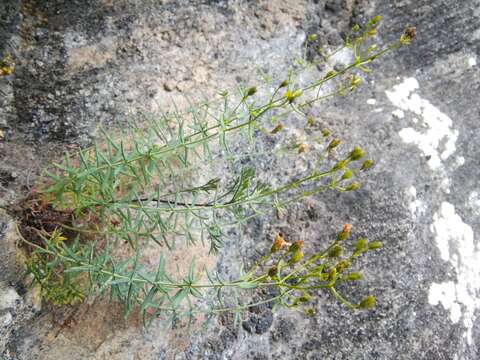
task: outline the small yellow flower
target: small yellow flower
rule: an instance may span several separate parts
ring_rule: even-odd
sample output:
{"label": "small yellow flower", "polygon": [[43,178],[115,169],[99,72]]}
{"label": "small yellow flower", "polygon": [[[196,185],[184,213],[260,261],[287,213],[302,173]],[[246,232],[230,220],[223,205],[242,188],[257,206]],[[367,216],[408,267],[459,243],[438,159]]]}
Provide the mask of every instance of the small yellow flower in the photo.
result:
{"label": "small yellow flower", "polygon": [[2,66],[0,69],[0,76],[7,76],[12,74],[13,72],[13,68],[9,66]]}

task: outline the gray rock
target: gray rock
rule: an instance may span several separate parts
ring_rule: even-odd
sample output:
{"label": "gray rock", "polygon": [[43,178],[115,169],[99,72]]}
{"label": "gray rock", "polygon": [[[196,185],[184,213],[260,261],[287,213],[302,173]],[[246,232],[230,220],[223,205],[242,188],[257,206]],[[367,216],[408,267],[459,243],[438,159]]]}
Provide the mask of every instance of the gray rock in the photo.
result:
{"label": "gray rock", "polygon": [[0,245],[2,249],[0,253],[0,352],[3,356],[2,359],[15,359],[16,355],[12,354],[10,350],[11,344],[16,342],[16,338],[21,328],[34,314],[38,309],[38,304],[35,299],[33,293],[26,295],[22,281],[22,269],[16,266],[16,244],[19,239],[16,230],[13,220],[0,208]]}

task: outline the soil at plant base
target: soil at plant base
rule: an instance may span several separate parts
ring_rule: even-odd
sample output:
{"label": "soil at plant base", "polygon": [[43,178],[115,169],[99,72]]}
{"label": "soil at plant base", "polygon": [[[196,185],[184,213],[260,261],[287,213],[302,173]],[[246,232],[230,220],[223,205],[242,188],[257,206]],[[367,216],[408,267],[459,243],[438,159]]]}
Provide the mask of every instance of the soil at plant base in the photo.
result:
{"label": "soil at plant base", "polygon": [[[181,108],[185,96],[206,96],[243,84],[261,85],[260,74],[281,78],[302,52],[307,34],[318,33],[318,45],[339,46],[342,34],[354,23],[378,14],[383,15],[382,42],[395,38],[408,24],[417,26],[418,37],[415,44],[386,57],[367,77],[361,91],[347,98],[337,98],[312,110],[314,118],[348,143],[360,144],[377,163],[358,192],[346,194],[326,193],[295,206],[281,220],[276,217],[255,220],[243,234],[230,233],[216,266],[222,273],[233,274],[271,244],[273,234],[281,230],[289,240],[301,238],[313,249],[327,242],[344,222],[352,223],[355,234],[385,241],[385,250],[365,260],[365,282],[350,294],[354,299],[364,293],[374,293],[379,300],[376,311],[353,314],[325,294],[320,297],[313,317],[287,311],[273,312],[266,306],[247,313],[241,327],[234,327],[231,316],[221,316],[206,329],[187,333],[184,328],[164,329],[160,323],[145,331],[134,318],[124,321],[118,308],[101,304],[77,311],[41,309],[35,296],[23,289],[15,262],[15,247],[12,223],[5,214],[0,221],[0,238],[7,251],[1,253],[1,295],[2,356],[6,359],[312,359],[477,359],[480,341],[479,252],[477,244],[480,227],[479,153],[480,135],[478,128],[480,74],[478,66],[480,52],[478,3],[472,0],[452,3],[446,0],[424,1],[209,1],[3,1],[0,5],[0,52],[11,52],[17,60],[14,75],[0,79],[0,207],[20,201],[33,186],[41,167],[67,150],[88,144],[99,126],[120,127],[137,111],[167,109],[174,99]],[[273,178],[286,176],[309,164],[308,152],[274,168],[269,158],[251,160],[261,175]],[[306,139],[304,125],[290,121],[286,130],[292,138]],[[348,53],[339,52],[330,65],[342,66],[348,59]],[[317,78],[326,69],[320,66],[310,77]]]}

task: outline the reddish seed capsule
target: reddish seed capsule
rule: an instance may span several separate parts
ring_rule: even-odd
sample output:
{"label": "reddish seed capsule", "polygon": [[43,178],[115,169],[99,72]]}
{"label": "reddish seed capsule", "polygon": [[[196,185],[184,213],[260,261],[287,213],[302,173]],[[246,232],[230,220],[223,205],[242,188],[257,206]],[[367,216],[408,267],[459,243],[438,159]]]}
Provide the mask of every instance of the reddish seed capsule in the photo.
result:
{"label": "reddish seed capsule", "polygon": [[302,240],[297,240],[290,246],[289,251],[291,252],[295,252],[301,249],[304,243],[304,241]]}
{"label": "reddish seed capsule", "polygon": [[416,38],[417,30],[416,32],[416,27],[410,27],[405,30],[405,35],[406,35],[412,40]]}
{"label": "reddish seed capsule", "polygon": [[277,252],[282,249],[282,248],[288,244],[285,240],[281,234],[278,234],[275,239],[273,244],[271,248],[271,252],[273,253]]}
{"label": "reddish seed capsule", "polygon": [[337,236],[338,241],[343,241],[349,237],[351,229],[351,225],[347,223],[344,225],[342,230]]}
{"label": "reddish seed capsule", "polygon": [[268,275],[271,277],[275,277],[277,274],[278,270],[277,266],[272,266],[268,271]]}
{"label": "reddish seed capsule", "polygon": [[307,145],[303,143],[301,143],[298,147],[298,151],[299,155],[300,153],[304,153],[307,147]]}
{"label": "reddish seed capsule", "polygon": [[274,134],[275,134],[279,132],[284,128],[283,124],[280,123],[269,133]]}
{"label": "reddish seed capsule", "polygon": [[403,45],[408,45],[415,39],[416,35],[416,28],[414,27],[408,27],[401,36],[400,39],[400,43]]}

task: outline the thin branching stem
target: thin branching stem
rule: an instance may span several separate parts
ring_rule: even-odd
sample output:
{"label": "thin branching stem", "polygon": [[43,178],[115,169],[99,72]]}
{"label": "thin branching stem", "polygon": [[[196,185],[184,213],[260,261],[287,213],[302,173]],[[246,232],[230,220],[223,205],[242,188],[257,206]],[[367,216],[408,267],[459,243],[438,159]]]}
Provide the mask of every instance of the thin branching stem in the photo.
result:
{"label": "thin branching stem", "polygon": [[[166,265],[177,238],[185,239],[187,244],[208,240],[211,252],[218,252],[228,228],[243,226],[256,217],[266,214],[272,207],[281,212],[289,205],[327,190],[354,191],[361,185],[356,179],[373,164],[358,146],[347,152],[338,149],[341,141],[324,128],[307,140],[321,145],[320,155],[303,170],[291,178],[283,177],[267,183],[260,180],[253,167],[242,166],[238,173],[227,165],[241,149],[251,158],[253,146],[260,144],[273,162],[282,156],[298,156],[309,148],[303,143],[278,145],[283,151],[272,150],[272,145],[262,141],[263,136],[277,136],[284,126],[278,121],[290,116],[306,118],[305,109],[323,100],[357,90],[361,80],[354,71],[370,72],[367,66],[382,55],[412,41],[416,30],[409,29],[395,42],[375,52],[376,46],[367,46],[376,32],[380,17],[374,17],[363,29],[355,26],[353,37],[348,37],[343,48],[351,49],[354,59],[352,63],[305,85],[296,82],[292,72],[259,103],[256,86],[240,90],[240,98],[234,102],[228,93],[221,94],[221,104],[214,107],[208,102],[191,105],[187,112],[173,111],[152,120],[144,116],[145,126],[132,123],[128,134],[119,140],[103,131],[104,142],[70,155],[46,171],[48,180],[35,191],[29,215],[32,220],[23,222],[21,228],[34,237],[28,239],[18,230],[21,240],[31,250],[26,265],[33,282],[39,285],[45,298],[61,305],[108,292],[111,298],[124,303],[126,315],[139,305],[144,318],[155,318],[162,312],[171,313],[171,319],[181,316],[192,317],[196,313],[215,314],[227,311],[240,312],[251,307],[271,303],[291,308],[308,304],[316,290],[326,289],[349,309],[371,308],[376,300],[370,295],[357,304],[349,302],[335,288],[336,284],[359,280],[362,275],[352,270],[352,263],[364,253],[381,248],[381,242],[359,238],[350,252],[344,240],[350,235],[350,226],[346,224],[335,240],[323,250],[304,258],[303,241],[287,243],[281,234],[276,235],[271,250],[235,280],[226,281],[216,272],[197,273],[195,261],[191,261],[186,275],[170,274]],[[242,302],[241,290],[272,289],[278,294],[253,302]],[[151,269],[154,259],[143,262],[151,240],[160,246],[157,270]],[[279,122],[270,132],[259,123],[269,115]],[[247,134],[251,148],[242,149],[235,135]],[[323,85],[333,81],[334,90],[322,95]],[[209,164],[221,173],[214,177],[205,169]],[[288,139],[279,135],[280,143]],[[304,56],[310,45],[306,42]]]}

